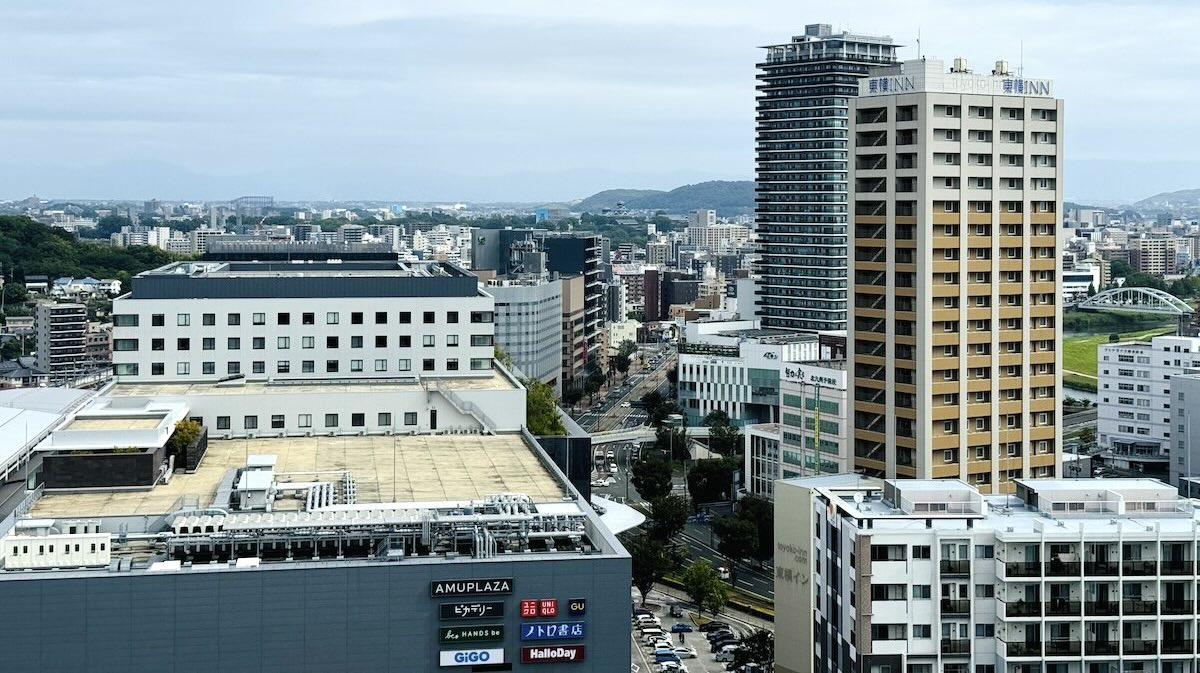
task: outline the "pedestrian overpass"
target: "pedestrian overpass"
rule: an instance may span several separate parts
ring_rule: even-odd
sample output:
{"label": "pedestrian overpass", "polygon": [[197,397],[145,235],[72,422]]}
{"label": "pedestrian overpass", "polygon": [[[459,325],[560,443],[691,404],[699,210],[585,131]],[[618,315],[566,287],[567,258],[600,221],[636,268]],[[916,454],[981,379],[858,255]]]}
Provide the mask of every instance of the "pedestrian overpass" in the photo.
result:
{"label": "pedestrian overpass", "polygon": [[1171,315],[1183,318],[1192,314],[1194,310],[1191,306],[1182,300],[1162,290],[1145,287],[1121,287],[1107,290],[1088,298],[1075,307],[1080,309],[1096,311],[1111,310],[1146,314]]}

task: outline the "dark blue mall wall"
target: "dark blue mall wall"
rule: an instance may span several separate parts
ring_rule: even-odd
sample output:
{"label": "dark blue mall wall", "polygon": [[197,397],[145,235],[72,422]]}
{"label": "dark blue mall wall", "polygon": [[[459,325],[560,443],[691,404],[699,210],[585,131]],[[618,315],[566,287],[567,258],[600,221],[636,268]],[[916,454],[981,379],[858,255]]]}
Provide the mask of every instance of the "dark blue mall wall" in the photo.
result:
{"label": "dark blue mall wall", "polygon": [[[468,645],[440,646],[437,637],[439,625],[476,623],[468,620],[440,622],[438,604],[460,600],[504,600],[505,617],[478,623],[504,623],[506,632],[503,644],[481,643],[478,647],[503,647],[513,670],[520,671],[520,599],[558,598],[560,620],[582,619],[587,625],[584,639],[552,642],[587,646],[584,662],[531,665],[531,671],[584,673],[628,670],[630,658],[629,615],[630,560],[626,557],[570,556],[542,559],[428,563],[310,562],[299,561],[253,569],[188,569],[167,573],[113,573],[97,571],[64,574],[9,572],[0,577],[0,633],[5,634],[0,671],[50,673],[90,673],[236,671],[240,673],[425,672],[440,670],[437,656],[442,649],[469,649]],[[432,579],[514,578],[512,595],[461,599],[432,599],[429,592]],[[566,617],[567,600],[587,598],[586,615],[576,618]],[[470,667],[454,667],[446,671],[469,671]]]}

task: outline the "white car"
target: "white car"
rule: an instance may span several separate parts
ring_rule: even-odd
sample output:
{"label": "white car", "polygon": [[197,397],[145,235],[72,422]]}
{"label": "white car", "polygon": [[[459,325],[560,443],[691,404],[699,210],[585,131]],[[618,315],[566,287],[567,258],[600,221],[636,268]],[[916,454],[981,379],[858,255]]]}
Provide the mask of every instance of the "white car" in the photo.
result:
{"label": "white car", "polygon": [[622,402],[620,405],[621,408],[631,408],[631,403],[629,402]]}
{"label": "white car", "polygon": [[731,577],[731,573],[727,567],[717,567],[717,573],[720,579],[725,581],[729,581]]}
{"label": "white car", "polygon": [[672,673],[688,673],[687,667],[680,663],[672,662],[661,662],[658,669],[659,673],[669,672]]}
{"label": "white car", "polygon": [[693,658],[697,658],[697,652],[695,648],[684,646],[676,646],[672,649],[680,659]]}

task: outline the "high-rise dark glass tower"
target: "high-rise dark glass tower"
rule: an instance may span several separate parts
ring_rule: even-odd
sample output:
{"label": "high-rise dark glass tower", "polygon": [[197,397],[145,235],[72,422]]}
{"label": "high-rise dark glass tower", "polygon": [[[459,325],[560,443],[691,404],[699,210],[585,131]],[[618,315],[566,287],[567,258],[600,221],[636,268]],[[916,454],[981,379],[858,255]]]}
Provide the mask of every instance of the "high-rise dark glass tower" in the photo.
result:
{"label": "high-rise dark glass tower", "polygon": [[763,327],[804,331],[843,330],[847,328],[847,191],[848,101],[858,93],[858,82],[870,66],[895,62],[895,47],[891,38],[843,33],[833,34],[828,24],[812,24],[788,43],[766,47],[767,58],[759,64],[756,137],[756,226],[760,250],[756,305]]}

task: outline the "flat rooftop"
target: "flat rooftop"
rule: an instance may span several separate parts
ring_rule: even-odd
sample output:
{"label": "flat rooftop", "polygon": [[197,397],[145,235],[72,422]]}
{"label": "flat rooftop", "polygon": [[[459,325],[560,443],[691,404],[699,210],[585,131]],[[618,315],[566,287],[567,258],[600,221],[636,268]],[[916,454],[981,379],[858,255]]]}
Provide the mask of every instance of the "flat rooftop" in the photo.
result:
{"label": "flat rooftop", "polygon": [[[426,502],[479,500],[500,493],[524,493],[535,503],[560,503],[565,493],[564,488],[519,435],[491,435],[348,436],[235,440],[210,440],[205,457],[194,474],[175,474],[169,484],[161,484],[150,490],[44,494],[29,514],[34,518],[67,518],[165,514],[175,510],[182,498],[193,498],[204,508],[211,503],[228,471],[245,466],[251,455],[276,455],[275,473],[277,481],[337,480],[347,470],[354,477],[358,503]],[[277,500],[277,510],[300,509],[302,500]]]}
{"label": "flat rooftop", "polygon": [[154,417],[109,417],[77,418],[71,421],[63,430],[70,431],[93,430],[123,430],[154,429],[158,427],[162,421],[163,416]]}
{"label": "flat rooftop", "polygon": [[[362,381],[341,380],[325,382],[318,381],[287,383],[256,381],[249,381],[237,384],[200,382],[150,383],[117,383],[106,393],[113,397],[229,395],[296,394],[332,393],[375,393],[404,392],[417,389],[421,386],[416,380]],[[453,390],[512,390],[516,387],[512,381],[494,369],[486,376],[464,377],[447,377],[429,381],[430,388],[440,383]]]}

